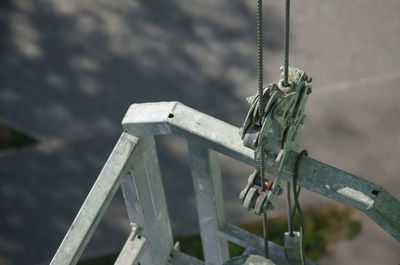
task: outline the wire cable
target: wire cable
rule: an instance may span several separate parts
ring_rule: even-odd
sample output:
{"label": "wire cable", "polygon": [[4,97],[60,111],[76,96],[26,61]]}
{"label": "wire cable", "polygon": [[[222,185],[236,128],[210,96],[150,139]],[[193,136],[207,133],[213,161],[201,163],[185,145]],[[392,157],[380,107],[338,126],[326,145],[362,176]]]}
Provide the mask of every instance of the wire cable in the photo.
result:
{"label": "wire cable", "polygon": [[[260,127],[262,127],[263,117],[264,113],[263,90],[263,41],[262,22],[263,24],[262,7],[263,4],[262,0],[258,0],[257,9],[257,40],[258,62],[258,90],[259,102],[258,114],[260,123]],[[262,146],[260,148],[260,165],[259,163],[260,176],[262,187],[262,191],[265,192],[266,190],[265,182],[264,161],[264,152]],[[268,247],[268,242],[267,219],[267,214],[266,211],[263,215],[263,231],[265,247],[265,255],[268,259],[269,254]]]}
{"label": "wire cable", "polygon": [[287,183],[287,202],[288,220],[288,230],[290,234],[290,236],[293,236],[294,234],[293,224],[291,216],[292,212],[291,197],[291,186],[289,180]]}
{"label": "wire cable", "polygon": [[[305,265],[305,259],[304,250],[305,246],[304,239],[304,220],[302,211],[298,199],[300,194],[301,188],[302,187],[297,187],[298,173],[301,161],[304,156],[308,156],[308,154],[307,150],[302,150],[304,151],[301,151],[296,160],[295,165],[293,176],[293,187],[294,199],[294,205],[291,217],[291,221],[293,225],[294,221],[294,220],[296,212],[296,209],[299,215],[300,223],[300,247],[301,265]],[[293,232],[290,234],[293,235]]]}
{"label": "wire cable", "polygon": [[285,40],[284,59],[284,85],[285,87],[289,86],[288,78],[289,58],[289,44],[290,24],[290,0],[285,0],[285,23],[284,34]]}

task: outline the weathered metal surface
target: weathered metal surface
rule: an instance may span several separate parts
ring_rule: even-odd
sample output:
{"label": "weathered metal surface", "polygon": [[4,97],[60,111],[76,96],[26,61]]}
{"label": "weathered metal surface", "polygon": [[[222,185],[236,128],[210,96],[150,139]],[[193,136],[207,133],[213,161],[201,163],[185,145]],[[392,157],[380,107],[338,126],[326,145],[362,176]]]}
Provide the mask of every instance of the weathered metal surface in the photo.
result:
{"label": "weathered metal surface", "polygon": [[[281,170],[289,150],[297,150],[298,148],[306,117],[305,113],[305,106],[308,96],[311,92],[311,85],[306,85],[308,78],[307,74],[303,71],[294,67],[285,68],[285,76],[282,67],[279,80],[266,86],[263,91],[247,99],[251,105],[243,125],[239,132],[243,141],[244,146],[248,147],[254,150],[255,159],[259,161],[262,165],[251,174],[258,174],[264,179],[264,173],[261,167],[264,166],[264,153],[266,163]],[[283,189],[280,186],[280,174],[277,174],[273,182],[272,187],[266,191],[263,180],[260,185],[249,181],[252,192],[256,189],[255,193],[247,193],[244,191],[249,190],[249,183],[241,193],[246,195],[242,199],[242,204],[247,203],[247,205],[243,205],[246,210],[253,210],[258,215],[274,208],[272,201],[275,195],[279,195]],[[263,104],[261,109],[259,104]]]}
{"label": "weathered metal surface", "polygon": [[[178,102],[161,102],[157,103],[133,104],[129,109],[122,122],[124,130],[136,136],[147,135],[163,135],[169,132],[186,137],[196,137],[204,140],[204,144],[208,146],[215,151],[223,153],[231,157],[249,164],[255,165],[256,161],[253,158],[253,150],[243,147],[242,141],[238,133],[238,128],[215,118],[188,107]],[[135,109],[142,116],[151,115],[160,117],[153,117],[151,122],[145,124],[145,118],[135,114]],[[165,112],[164,104],[168,104],[169,110]],[[174,118],[169,118],[171,113]]]}
{"label": "weathered metal surface", "polygon": [[[392,196],[382,187],[366,180],[323,163],[308,157],[303,157],[299,170],[298,185],[302,186],[317,193],[360,210],[367,214],[373,220],[378,224],[396,239],[400,242],[400,202]],[[291,181],[294,166],[297,156],[297,152],[290,151],[288,158],[282,172],[282,178]]]}
{"label": "weathered metal surface", "polygon": [[188,139],[189,157],[191,168],[196,201],[197,210],[199,219],[200,232],[203,248],[205,264],[222,265],[229,257],[227,240],[219,237],[218,232],[225,224],[222,190],[221,177],[218,155],[215,151],[209,149],[196,139]]}
{"label": "weathered metal surface", "polygon": [[174,249],[171,252],[170,257],[168,263],[168,265],[204,265],[204,262],[194,257],[184,253]]}
{"label": "weathered metal surface", "polygon": [[140,235],[140,228],[134,226],[130,235],[127,240],[118,257],[114,264],[115,265],[138,265],[144,249],[146,243],[146,239],[144,236]]}
{"label": "weathered metal surface", "polygon": [[289,67],[289,82],[287,86],[283,85],[284,79],[283,71],[279,80],[266,86],[263,91],[264,105],[263,117],[259,117],[258,110],[260,95],[256,95],[250,98],[251,106],[240,132],[243,142],[245,146],[255,150],[255,158],[258,159],[261,149],[266,155],[266,161],[272,164],[279,164],[279,168],[284,163],[285,157],[288,150],[297,150],[305,119],[305,106],[309,93],[311,90],[311,85],[306,85],[307,75],[304,71],[294,67]]}
{"label": "weathered metal surface", "polygon": [[178,102],[164,102],[160,103],[150,103],[134,104],[130,106],[123,120],[124,128],[129,131],[132,135],[139,136],[143,136],[165,134],[170,134],[171,132],[170,127],[167,123],[170,115],[168,114],[172,113],[177,103]]}
{"label": "weathered metal surface", "polygon": [[128,215],[129,220],[131,224],[134,224],[144,228],[145,223],[144,219],[141,205],[137,195],[136,190],[135,184],[132,177],[130,175],[126,175],[122,180],[121,183],[121,187]]}
{"label": "weathered metal surface", "polygon": [[158,161],[154,138],[153,136],[139,137],[136,148],[129,161],[130,165],[128,175],[122,184],[130,222],[139,224],[143,229],[143,234],[148,241],[147,246],[140,261],[142,265],[166,264],[173,245],[172,235],[165,197]]}
{"label": "weathered metal surface", "polygon": [[[224,228],[219,232],[221,237],[225,238],[230,241],[234,243],[243,247],[252,249],[247,254],[256,254],[263,255],[264,251],[264,239],[258,236],[238,227],[231,224],[226,224]],[[270,241],[268,242],[269,254],[269,259],[279,265],[290,265],[285,255],[284,248]],[[308,259],[305,260],[308,265],[317,265],[317,263]]]}
{"label": "weathered metal surface", "polygon": [[[260,237],[247,231],[236,226],[228,223],[219,231],[219,235],[224,238],[234,243],[243,247],[250,247],[254,249],[259,249],[263,250],[264,248],[264,242],[263,238]],[[279,252],[280,247],[272,242],[270,240],[269,242],[269,248],[271,251],[271,253],[275,253],[278,249]]]}
{"label": "weathered metal surface", "polygon": [[[131,107],[124,119],[123,124],[125,130],[110,156],[52,261],[51,265],[76,264],[85,247],[119,185],[123,176],[122,187],[128,211],[128,215],[132,225],[144,228],[140,233],[132,232],[116,264],[129,264],[158,265],[204,264],[201,261],[173,249],[172,235],[168,215],[153,135],[173,133],[186,137],[188,142],[191,166],[206,264],[221,265],[228,259],[227,239],[246,248],[246,254],[258,254],[264,251],[264,239],[230,224],[225,223],[223,205],[220,170],[216,151],[253,166],[257,165],[252,150],[243,146],[237,128],[176,102],[164,103],[136,104]],[[400,203],[380,186],[305,156],[299,168],[298,185],[363,211],[394,237],[400,241]],[[289,181],[293,181],[293,170],[298,153],[289,150],[281,171],[275,166],[266,166],[268,172],[275,175],[279,173],[282,178]],[[283,248],[269,241],[270,260],[281,265],[288,264]],[[308,259],[306,264],[316,264]],[[135,133],[139,138],[133,136],[128,133]]]}
{"label": "weathered metal surface", "polygon": [[107,161],[99,175],[95,183],[82,206],[50,264],[53,265],[68,265],[77,263],[82,253],[109,204],[119,186],[121,178],[126,174],[127,170],[126,162],[134,150],[135,146],[137,142],[137,138],[123,133]]}
{"label": "weathered metal surface", "polygon": [[226,265],[276,265],[275,263],[270,260],[269,260],[264,257],[257,255],[240,255],[242,256],[235,257],[223,264]]}
{"label": "weathered metal surface", "polygon": [[375,201],[372,207],[367,210],[366,213],[368,216],[381,226],[385,228],[387,232],[400,241],[400,202],[384,189],[380,187],[380,189],[371,191],[376,197]]}
{"label": "weathered metal surface", "polygon": [[294,263],[301,264],[301,258],[300,245],[301,237],[300,232],[294,232],[292,236],[289,232],[285,232],[284,235],[284,249],[286,256],[289,261]]}
{"label": "weathered metal surface", "polygon": [[[180,136],[200,139],[203,145],[209,148],[255,167],[259,164],[254,158],[254,151],[243,146],[239,133],[239,129],[224,122],[185,106],[177,102],[160,103],[136,104],[131,106],[130,110],[122,122],[123,127],[126,131],[143,135],[148,134],[148,129],[153,134],[165,134],[169,131]],[[298,185],[320,194],[358,209],[366,213],[396,239],[400,241],[400,225],[398,212],[394,213],[387,209],[400,207],[400,201],[388,195],[386,191],[380,186],[368,181],[308,157],[305,157],[301,165],[299,171]],[[282,179],[292,181],[295,160],[298,154],[293,151],[288,151],[286,160],[282,168]],[[152,115],[152,122],[144,125],[146,118],[135,118],[135,108],[142,116]],[[266,171],[273,175],[278,175],[279,168],[265,164]],[[381,191],[375,196],[373,190]],[[140,124],[139,128],[135,128],[136,123]]]}
{"label": "weathered metal surface", "polygon": [[267,200],[268,196],[272,193],[275,195],[280,195],[284,192],[280,185],[275,185],[272,183],[277,183],[277,181],[267,180],[265,185],[266,187],[266,191],[262,191],[261,179],[259,174],[260,170],[256,168],[248,178],[248,182],[244,189],[240,192],[239,197],[242,203],[242,207],[247,210],[254,210],[254,214],[260,215],[268,210],[274,210],[274,205]]}

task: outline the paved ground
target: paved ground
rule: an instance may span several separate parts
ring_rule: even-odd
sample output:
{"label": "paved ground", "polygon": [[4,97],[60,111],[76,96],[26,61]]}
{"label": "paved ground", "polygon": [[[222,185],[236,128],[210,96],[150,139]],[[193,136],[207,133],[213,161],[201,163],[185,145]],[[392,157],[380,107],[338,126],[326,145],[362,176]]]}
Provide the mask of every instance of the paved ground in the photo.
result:
{"label": "paved ground", "polygon": [[[39,146],[0,153],[0,264],[32,264],[48,261],[54,253],[121,132],[120,122],[129,105],[138,102],[176,100],[240,127],[247,109],[244,98],[256,91],[255,1],[173,0],[169,1],[43,0],[38,2],[16,0],[1,2],[0,18],[1,46],[0,77],[0,119],[42,141]],[[400,4],[397,0],[377,1],[370,0],[336,1],[293,1],[291,64],[300,66],[314,77],[314,91],[307,106],[308,119],[302,143],[313,157],[383,185],[399,199],[400,195],[399,171],[400,139],[399,108],[400,54],[396,51],[400,44]],[[169,137],[158,139],[160,159],[172,223],[175,235],[198,230],[189,174],[186,145],[180,138]],[[400,262],[400,244],[364,217],[362,234],[354,240],[332,246],[321,264],[396,264]],[[119,193],[95,235],[85,255],[103,253],[120,248],[127,235],[126,215]],[[265,64],[266,80],[276,80],[282,57],[282,1],[265,1]],[[255,217],[240,210],[236,197],[251,169],[229,159],[222,158],[226,211],[229,221],[241,222]],[[304,206],[321,206],[329,201],[309,192],[302,195]]]}

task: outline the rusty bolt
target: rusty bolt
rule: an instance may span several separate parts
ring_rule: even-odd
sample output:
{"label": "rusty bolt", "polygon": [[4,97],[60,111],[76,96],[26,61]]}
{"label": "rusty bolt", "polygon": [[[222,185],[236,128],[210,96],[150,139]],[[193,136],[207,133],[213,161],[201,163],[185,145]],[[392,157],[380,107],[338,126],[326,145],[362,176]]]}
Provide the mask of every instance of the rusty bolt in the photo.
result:
{"label": "rusty bolt", "polygon": [[311,76],[307,76],[306,81],[308,82],[306,83],[311,83],[312,81],[312,77]]}
{"label": "rusty bolt", "polygon": [[265,184],[267,184],[266,187],[267,190],[271,190],[273,183],[273,181],[271,180],[267,180],[269,181]]}

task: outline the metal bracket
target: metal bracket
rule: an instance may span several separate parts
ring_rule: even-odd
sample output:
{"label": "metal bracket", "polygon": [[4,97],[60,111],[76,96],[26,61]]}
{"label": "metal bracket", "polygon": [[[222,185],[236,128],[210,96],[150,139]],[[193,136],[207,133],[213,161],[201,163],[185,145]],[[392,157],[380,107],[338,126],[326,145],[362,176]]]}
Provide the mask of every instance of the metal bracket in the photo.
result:
{"label": "metal bracket", "polygon": [[[263,95],[264,99],[264,116],[260,118],[258,114],[259,98],[257,94],[249,99],[251,106],[240,132],[241,137],[245,146],[255,150],[254,155],[256,160],[260,157],[260,152],[264,152],[268,165],[276,166],[281,170],[289,150],[297,150],[303,129],[306,116],[304,113],[306,103],[308,96],[311,92],[311,85],[306,85],[306,82],[311,82],[312,79],[303,71],[297,68],[289,67],[289,86],[284,87],[284,76],[282,72],[278,82],[269,84],[265,87]],[[280,175],[278,174],[272,183],[271,191],[264,194],[261,210],[256,208],[255,211],[258,214],[274,208],[271,201],[275,195],[280,194]],[[244,198],[243,203],[255,200],[261,197],[261,193],[250,193],[254,198]],[[243,208],[248,209],[252,208],[247,205]],[[252,185],[252,191],[255,185]],[[248,186],[244,190],[248,190]]]}
{"label": "metal bracket", "polygon": [[289,87],[282,86],[284,77],[282,73],[278,81],[267,85],[264,89],[264,117],[258,117],[258,113],[259,97],[256,95],[248,99],[252,104],[240,132],[242,138],[245,146],[255,150],[255,158],[257,159],[262,149],[265,152],[267,160],[271,165],[279,165],[279,169],[283,164],[288,150],[297,150],[303,129],[303,127],[306,117],[304,113],[306,102],[311,91],[311,85],[306,85],[306,82],[311,82],[312,79],[303,71],[297,68],[289,67]]}
{"label": "metal bracket", "polygon": [[296,232],[295,231],[293,235],[290,235],[290,232],[285,232],[284,237],[284,246],[285,254],[288,259],[289,262],[292,263],[297,264],[301,264],[300,245],[301,236],[300,238],[300,232]]}

